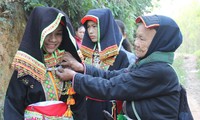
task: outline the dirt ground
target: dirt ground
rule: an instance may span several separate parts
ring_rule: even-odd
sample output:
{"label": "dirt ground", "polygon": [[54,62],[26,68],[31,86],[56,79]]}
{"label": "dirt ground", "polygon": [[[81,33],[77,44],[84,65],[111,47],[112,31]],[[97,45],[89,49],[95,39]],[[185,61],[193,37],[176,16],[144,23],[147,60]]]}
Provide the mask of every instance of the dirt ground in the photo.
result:
{"label": "dirt ground", "polygon": [[186,71],[187,76],[186,81],[185,87],[186,87],[188,99],[189,104],[191,112],[192,112],[194,120],[200,120],[200,79],[198,79],[197,74],[197,72],[200,70],[196,68],[197,64],[196,65],[196,60],[197,58],[195,56],[191,55],[187,55],[185,56],[184,57],[184,67]]}

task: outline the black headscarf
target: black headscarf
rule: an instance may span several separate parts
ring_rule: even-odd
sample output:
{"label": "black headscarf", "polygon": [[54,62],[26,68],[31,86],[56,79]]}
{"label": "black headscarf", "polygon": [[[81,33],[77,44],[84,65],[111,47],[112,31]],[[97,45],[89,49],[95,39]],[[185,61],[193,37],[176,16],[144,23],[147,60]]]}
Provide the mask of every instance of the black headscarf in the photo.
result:
{"label": "black headscarf", "polygon": [[138,23],[142,22],[145,26],[147,28],[152,28],[156,29],[156,33],[152,41],[146,54],[142,59],[145,58],[154,52],[158,51],[161,52],[175,52],[176,49],[181,45],[182,41],[182,35],[180,30],[178,26],[174,20],[169,17],[164,16],[160,15],[153,15],[151,16],[141,16],[136,19],[136,23]]}
{"label": "black headscarf", "polygon": [[27,24],[20,46],[13,61],[13,65],[16,70],[20,71],[18,76],[19,77],[29,74],[30,75],[36,79],[43,80],[44,75],[46,72],[46,67],[44,61],[43,44],[44,40],[47,35],[55,30],[59,24],[63,24],[63,36],[62,41],[58,49],[61,50],[69,51],[80,63],[81,61],[77,52],[77,48],[75,40],[73,37],[74,35],[73,28],[69,19],[67,15],[63,12],[55,8],[49,7],[36,7],[31,13],[28,21]]}
{"label": "black headscarf", "polygon": [[[119,54],[119,49],[121,46],[122,40],[122,36],[119,30],[111,11],[108,9],[91,9],[93,10],[89,10],[87,14],[82,18],[81,23],[85,26],[86,30],[83,40],[81,50],[83,54],[84,55],[91,58],[94,51],[95,45],[98,45],[100,58],[103,61],[108,58],[111,57],[115,56]],[[91,41],[87,29],[87,21],[89,21],[89,20],[93,21],[97,23],[98,31],[98,39],[97,44]]]}

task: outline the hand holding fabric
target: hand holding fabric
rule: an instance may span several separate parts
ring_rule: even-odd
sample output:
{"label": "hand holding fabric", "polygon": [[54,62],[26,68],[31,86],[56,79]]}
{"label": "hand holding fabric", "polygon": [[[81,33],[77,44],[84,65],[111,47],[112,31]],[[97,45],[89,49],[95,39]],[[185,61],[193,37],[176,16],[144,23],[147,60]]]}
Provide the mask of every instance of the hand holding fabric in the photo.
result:
{"label": "hand holding fabric", "polygon": [[77,73],[73,70],[69,68],[59,68],[56,72],[56,74],[60,79],[65,81],[72,80],[74,75]]}
{"label": "hand holding fabric", "polygon": [[63,62],[61,64],[63,68],[70,68],[74,70],[75,71],[80,72],[84,72],[84,69],[83,64],[82,64],[75,59],[69,52],[65,52],[65,54],[62,59]]}

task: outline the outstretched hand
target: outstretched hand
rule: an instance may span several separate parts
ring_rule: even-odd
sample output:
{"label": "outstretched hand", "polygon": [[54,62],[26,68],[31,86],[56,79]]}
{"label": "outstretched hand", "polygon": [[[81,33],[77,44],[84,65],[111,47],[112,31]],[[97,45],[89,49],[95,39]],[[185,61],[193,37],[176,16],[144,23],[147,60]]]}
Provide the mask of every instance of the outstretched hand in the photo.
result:
{"label": "outstretched hand", "polygon": [[62,80],[65,81],[72,80],[74,75],[76,74],[76,72],[69,68],[60,68],[56,71],[56,75]]}
{"label": "outstretched hand", "polygon": [[69,52],[65,52],[65,53],[62,59],[63,62],[61,64],[63,68],[70,68],[74,70],[75,71],[80,72],[84,72],[84,68],[82,64],[75,59]]}

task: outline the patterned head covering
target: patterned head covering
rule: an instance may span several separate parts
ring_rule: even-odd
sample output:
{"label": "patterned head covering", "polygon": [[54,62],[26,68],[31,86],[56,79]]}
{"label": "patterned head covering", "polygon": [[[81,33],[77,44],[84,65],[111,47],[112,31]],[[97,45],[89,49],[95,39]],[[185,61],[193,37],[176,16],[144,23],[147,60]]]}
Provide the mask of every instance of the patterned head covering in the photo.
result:
{"label": "patterned head covering", "polygon": [[[45,53],[43,49],[43,43],[46,36],[57,28],[59,24],[63,24],[63,36],[62,41],[58,49],[56,54],[58,55],[60,54],[64,54],[58,51],[68,51],[79,61],[81,61],[77,53],[77,48],[75,40],[72,36],[74,36],[73,29],[69,19],[67,15],[61,11],[55,8],[49,7],[36,7],[32,12],[27,23],[27,25],[19,48],[17,52],[13,61],[13,65],[14,69],[18,71],[18,77],[21,77],[26,75],[30,75],[34,78],[40,81],[44,80],[45,78],[46,69],[46,65],[44,61],[44,55]],[[51,54],[55,54],[55,51],[54,53]]]}
{"label": "patterned head covering", "polygon": [[163,52],[175,52],[176,49],[181,45],[182,41],[182,35],[180,30],[178,26],[174,20],[168,17],[160,15],[153,15],[151,16],[140,16],[136,19],[136,23],[142,23],[144,24],[146,28],[154,28],[156,29],[156,33],[152,41],[146,54],[144,58],[148,56],[154,52],[158,51]]}
{"label": "patterned head covering", "polygon": [[[82,18],[81,23],[85,26],[86,30],[83,40],[82,45],[80,49],[85,57],[87,57],[91,58],[93,54],[96,47],[98,46],[100,60],[109,65],[112,65],[115,60],[115,58],[114,57],[119,54],[119,48],[121,47],[122,37],[122,36],[115,21],[111,11],[108,9],[91,9],[93,10],[89,10],[87,14]],[[89,36],[87,29],[87,21],[93,21],[97,23],[98,31],[98,39],[97,43],[92,42]]]}

